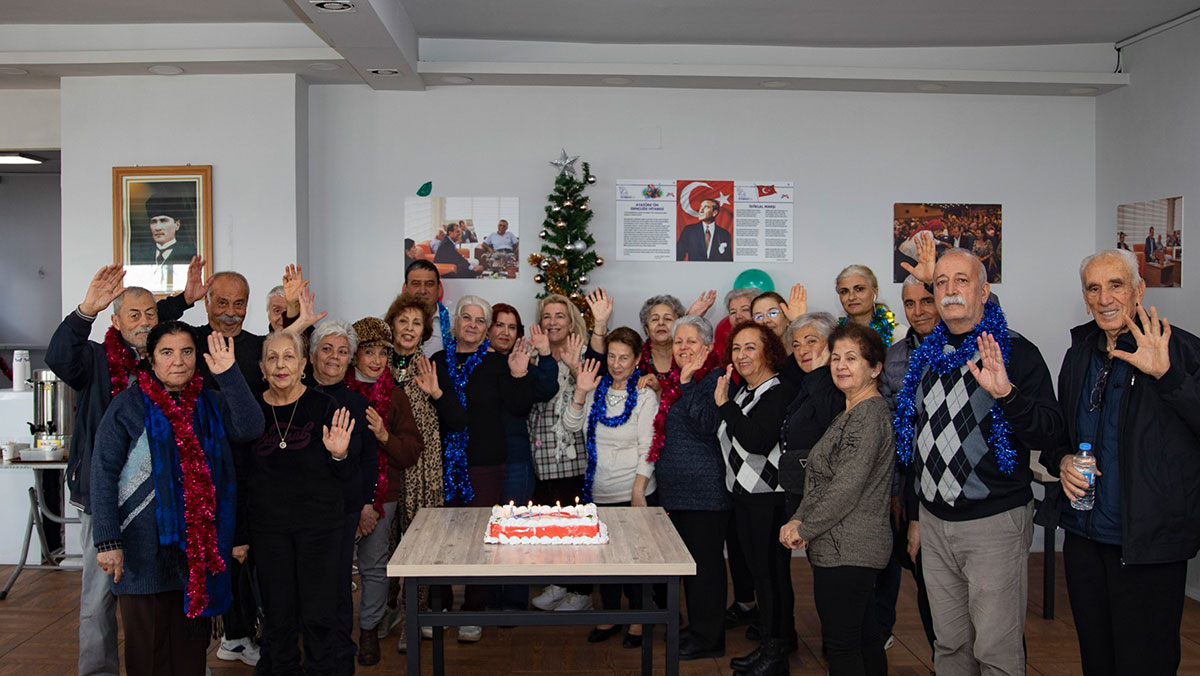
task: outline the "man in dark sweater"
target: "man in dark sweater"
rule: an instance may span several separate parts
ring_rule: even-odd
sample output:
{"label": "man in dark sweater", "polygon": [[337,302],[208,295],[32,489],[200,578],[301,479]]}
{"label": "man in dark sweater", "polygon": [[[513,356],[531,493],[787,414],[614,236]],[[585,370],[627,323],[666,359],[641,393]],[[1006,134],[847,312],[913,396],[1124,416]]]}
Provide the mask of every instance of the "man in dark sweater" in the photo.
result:
{"label": "man in dark sweater", "polygon": [[[203,293],[201,282],[203,260],[196,256],[191,263],[185,292],[156,302],[148,290],[138,287],[125,288],[122,281],[125,272],[120,265],[104,266],[94,276],[81,303],[66,316],[51,338],[46,356],[47,367],[77,392],[76,415],[67,468],[67,481],[71,503],[80,510],[83,559],[79,638],[79,673],[84,676],[118,674],[116,603],[107,578],[95,563],[96,549],[93,542],[90,489],[92,451],[97,428],[114,395],[125,389],[134,377],[134,364],[144,356],[147,334],[160,320],[178,319]],[[103,344],[88,340],[97,316],[111,304],[113,308],[112,325]],[[106,344],[112,348],[111,360]]]}
{"label": "man in dark sweater", "polygon": [[[1141,305],[1145,286],[1138,274],[1137,258],[1127,250],[1107,250],[1085,259],[1082,266],[1083,297],[1093,320],[1075,328],[1059,374],[1058,393],[1069,441],[1042,454],[1043,465],[1060,477],[1061,492],[1050,492],[1040,515],[1052,527],[1056,520],[1066,533],[1063,549],[1068,591],[1085,674],[1175,674],[1181,659],[1180,634],[1188,560],[1200,550],[1200,501],[1196,499],[1195,479],[1200,473],[1200,338],[1160,320],[1154,307],[1147,313]],[[1073,455],[1081,442],[1091,443],[1097,462],[1094,505],[1090,511],[1075,510],[1061,495],[1075,502],[1089,484],[1073,465]]]}
{"label": "man in dark sweater", "polygon": [[1027,558],[1033,530],[1029,449],[1058,447],[1065,431],[1048,370],[1037,347],[1008,327],[1000,308],[987,300],[990,292],[983,263],[969,251],[952,248],[937,262],[931,278],[942,321],[911,356],[907,386],[898,394],[896,419],[897,451],[903,463],[914,462],[914,495],[910,496],[910,513],[920,513],[909,529],[909,554],[920,550],[935,629],[935,669],[940,673],[1024,674],[1023,634],[1027,592]]}

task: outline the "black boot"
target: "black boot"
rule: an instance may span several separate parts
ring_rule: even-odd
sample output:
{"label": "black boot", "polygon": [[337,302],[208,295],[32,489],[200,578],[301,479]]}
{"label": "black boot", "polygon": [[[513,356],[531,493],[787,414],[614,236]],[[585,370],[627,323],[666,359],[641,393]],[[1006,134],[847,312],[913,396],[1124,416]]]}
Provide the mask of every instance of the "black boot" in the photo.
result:
{"label": "black boot", "polygon": [[730,667],[736,671],[740,671],[749,669],[762,658],[766,642],[765,641],[752,651],[752,652],[740,658],[736,657],[730,660]]}
{"label": "black boot", "polygon": [[759,659],[750,667],[746,669],[735,670],[735,676],[789,676],[789,663],[787,650],[778,639],[764,638]]}

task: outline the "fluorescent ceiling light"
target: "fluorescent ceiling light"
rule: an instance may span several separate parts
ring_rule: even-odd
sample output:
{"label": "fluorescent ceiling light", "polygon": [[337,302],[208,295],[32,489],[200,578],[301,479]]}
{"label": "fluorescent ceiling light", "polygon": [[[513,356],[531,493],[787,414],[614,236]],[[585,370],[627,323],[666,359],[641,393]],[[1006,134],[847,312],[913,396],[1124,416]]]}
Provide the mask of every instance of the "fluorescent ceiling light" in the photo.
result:
{"label": "fluorescent ceiling light", "polygon": [[309,64],[309,68],[318,71],[334,71],[340,69],[340,65],[334,63],[322,62]]}
{"label": "fluorescent ceiling light", "polygon": [[788,86],[788,82],[781,80],[768,80],[760,83],[762,87],[769,88],[785,88]]}
{"label": "fluorescent ceiling light", "polygon": [[147,68],[148,72],[159,75],[177,75],[183,73],[185,70],[177,66],[167,65],[155,65]]}
{"label": "fluorescent ceiling light", "polygon": [[23,153],[0,153],[0,164],[7,165],[35,165],[42,164],[44,160],[34,156]]}

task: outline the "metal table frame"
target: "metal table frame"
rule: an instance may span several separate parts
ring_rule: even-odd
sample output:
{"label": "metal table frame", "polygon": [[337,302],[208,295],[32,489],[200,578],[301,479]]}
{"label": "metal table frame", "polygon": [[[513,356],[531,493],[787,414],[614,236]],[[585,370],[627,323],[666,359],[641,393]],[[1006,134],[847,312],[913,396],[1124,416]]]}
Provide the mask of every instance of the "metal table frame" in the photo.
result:
{"label": "metal table frame", "polygon": [[[532,575],[528,576],[426,576],[405,578],[406,612],[407,674],[420,674],[420,627],[433,626],[433,674],[442,676],[445,672],[443,627],[471,625],[486,626],[557,626],[639,623],[643,625],[642,654],[642,673],[647,676],[652,675],[654,631],[655,624],[666,624],[666,676],[677,676],[679,668],[679,588],[681,576],[567,576]],[[432,587],[430,591],[431,611],[420,611],[418,603],[418,586],[424,585],[481,584],[533,584],[548,583],[561,586],[586,583],[609,584],[640,584],[642,588],[642,608],[636,609],[551,612],[537,610],[515,611],[462,611],[442,612],[442,594]],[[665,583],[667,587],[667,609],[652,609],[652,584]]]}
{"label": "metal table frame", "polygon": [[[66,462],[35,463],[31,462],[4,462],[4,469],[31,469],[34,475],[34,485],[27,490],[30,504],[20,557],[14,570],[0,593],[0,601],[5,599],[24,569],[45,570],[79,570],[79,566],[65,566],[61,564],[68,558],[65,541],[63,546],[50,552],[46,539],[44,517],[55,523],[63,525],[80,523],[79,517],[66,517],[54,511],[45,501],[43,482],[43,472],[51,470],[62,470],[64,474],[61,482],[65,484]],[[34,531],[36,532],[45,557],[54,563],[48,564],[26,564]]]}

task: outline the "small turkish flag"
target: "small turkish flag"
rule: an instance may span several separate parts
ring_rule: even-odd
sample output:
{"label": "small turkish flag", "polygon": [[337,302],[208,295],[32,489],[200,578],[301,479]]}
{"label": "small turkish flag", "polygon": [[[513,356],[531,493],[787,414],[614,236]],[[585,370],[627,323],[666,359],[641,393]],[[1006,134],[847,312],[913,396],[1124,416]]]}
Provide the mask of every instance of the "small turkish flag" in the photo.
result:
{"label": "small turkish flag", "polygon": [[761,198],[770,195],[777,193],[774,185],[757,185],[758,196]]}

